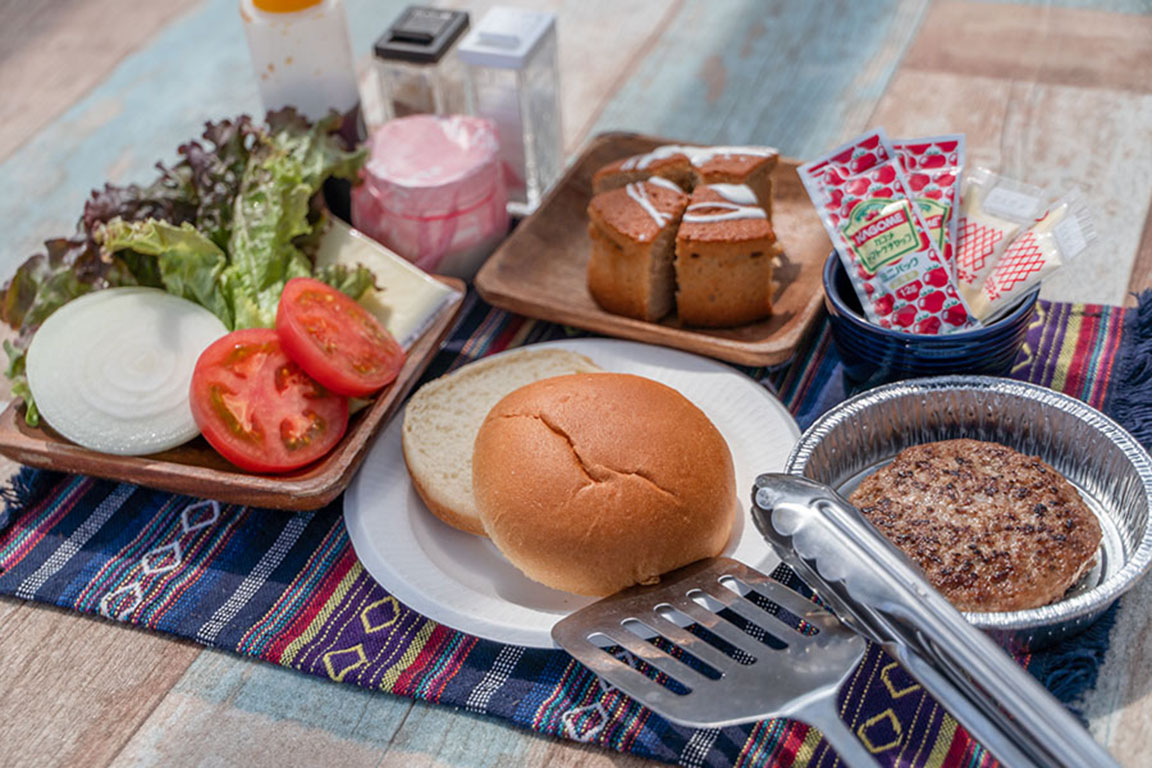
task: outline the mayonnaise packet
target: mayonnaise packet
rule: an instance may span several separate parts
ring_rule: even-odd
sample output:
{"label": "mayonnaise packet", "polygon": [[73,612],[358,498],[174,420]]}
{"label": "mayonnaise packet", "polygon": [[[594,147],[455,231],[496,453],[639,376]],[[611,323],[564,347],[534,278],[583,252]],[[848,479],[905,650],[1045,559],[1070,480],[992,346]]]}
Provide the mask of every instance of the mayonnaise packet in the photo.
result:
{"label": "mayonnaise packet", "polygon": [[1097,234],[1090,210],[1079,190],[1074,188],[1055,203],[1026,231],[1013,241],[989,273],[970,303],[971,310],[985,323],[994,320],[1012,307],[1016,301],[1048,275],[1084,252],[1097,240]]}
{"label": "mayonnaise packet", "polygon": [[975,299],[982,285],[1008,246],[1024,227],[1031,223],[1041,211],[1046,200],[1043,190],[1038,187],[1002,177],[985,168],[976,168],[967,175],[964,188],[955,272],[961,293],[970,304]]}
{"label": "mayonnaise packet", "polygon": [[954,272],[958,231],[960,193],[966,150],[964,133],[909,139],[893,139],[892,143],[906,175],[909,189],[921,210],[925,222],[950,272]]}
{"label": "mayonnaise packet", "polygon": [[879,127],[797,169],[799,174],[844,265],[867,318],[880,327],[911,333],[935,335],[979,326],[961,298],[954,280],[908,187],[907,180],[890,140]]}

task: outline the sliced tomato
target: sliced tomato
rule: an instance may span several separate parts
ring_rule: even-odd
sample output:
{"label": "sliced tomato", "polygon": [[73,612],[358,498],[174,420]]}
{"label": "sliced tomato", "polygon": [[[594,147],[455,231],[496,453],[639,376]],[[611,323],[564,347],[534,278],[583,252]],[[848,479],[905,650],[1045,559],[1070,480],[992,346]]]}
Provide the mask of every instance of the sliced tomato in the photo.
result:
{"label": "sliced tomato", "polygon": [[364,308],[348,296],[317,280],[301,277],[290,280],[282,292],[276,317],[276,330],[288,355],[316,380],[332,391],[354,397],[370,395],[395,379],[406,360],[404,351],[387,330]]}
{"label": "sliced tomato", "polygon": [[282,472],[311,463],[331,450],[344,434],[348,421],[348,399],[331,392],[306,374],[283,350],[275,330],[258,328],[233,331],[207,347],[197,361],[191,381],[190,402],[193,416],[204,437],[225,458],[242,469],[257,472]]}

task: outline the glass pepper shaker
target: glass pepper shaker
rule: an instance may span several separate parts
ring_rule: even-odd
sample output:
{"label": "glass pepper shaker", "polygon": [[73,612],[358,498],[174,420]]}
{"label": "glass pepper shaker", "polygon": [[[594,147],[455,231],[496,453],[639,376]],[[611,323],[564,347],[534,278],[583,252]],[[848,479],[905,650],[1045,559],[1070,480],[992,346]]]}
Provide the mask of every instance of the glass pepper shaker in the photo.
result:
{"label": "glass pepper shaker", "polygon": [[409,6],[374,44],[374,51],[386,120],[416,114],[433,114],[442,115],[467,113],[468,107],[463,68],[453,46],[469,26],[469,15],[465,12],[415,6]]}
{"label": "glass pepper shaker", "polygon": [[563,164],[563,145],[558,80],[555,14],[498,6],[491,9],[461,43],[458,54],[467,67],[468,81],[474,113],[492,121],[496,126],[507,183],[510,214],[522,216],[535,210],[548,187],[557,179]]}

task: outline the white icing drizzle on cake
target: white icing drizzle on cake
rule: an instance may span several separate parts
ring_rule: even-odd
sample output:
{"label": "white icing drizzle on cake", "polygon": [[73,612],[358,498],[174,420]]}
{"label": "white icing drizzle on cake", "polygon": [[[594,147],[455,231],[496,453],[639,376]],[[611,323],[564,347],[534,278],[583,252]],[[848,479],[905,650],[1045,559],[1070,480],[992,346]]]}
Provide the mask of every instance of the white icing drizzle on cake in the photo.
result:
{"label": "white icing drizzle on cake", "polygon": [[678,154],[685,155],[693,166],[699,167],[718,156],[727,157],[744,155],[745,156],[770,157],[778,154],[777,150],[771,147],[753,146],[723,146],[705,147],[678,145],[665,145],[656,148],[648,153],[631,157],[621,165],[621,170],[643,170],[654,162]]}
{"label": "white icing drizzle on cake", "polygon": [[659,176],[652,176],[647,179],[647,182],[676,192],[683,193],[683,189],[673,181]]}
{"label": "white icing drizzle on cake", "polygon": [[[753,189],[745,185],[733,184],[711,184],[706,186],[725,200],[721,201],[701,201],[688,205],[682,221],[697,223],[706,223],[745,219],[767,219],[767,211],[758,205]],[[702,213],[709,210],[714,212]]]}
{"label": "white icing drizzle on cake", "polygon": [[741,184],[716,183],[705,185],[714,191],[726,200],[732,203],[743,205],[757,205],[757,199],[754,191],[749,186]]}
{"label": "white icing drizzle on cake", "polygon": [[658,227],[663,227],[671,220],[672,216],[670,213],[663,212],[656,208],[648,196],[642,182],[640,183],[629,183],[625,188],[627,195],[633,200],[654,220]]}
{"label": "white icing drizzle on cake", "polygon": [[[695,223],[706,223],[745,219],[767,219],[767,214],[763,209],[753,206],[746,206],[732,203],[715,201],[696,203],[688,206],[687,210],[683,217],[683,221]],[[704,209],[720,210],[716,213],[695,213]]]}

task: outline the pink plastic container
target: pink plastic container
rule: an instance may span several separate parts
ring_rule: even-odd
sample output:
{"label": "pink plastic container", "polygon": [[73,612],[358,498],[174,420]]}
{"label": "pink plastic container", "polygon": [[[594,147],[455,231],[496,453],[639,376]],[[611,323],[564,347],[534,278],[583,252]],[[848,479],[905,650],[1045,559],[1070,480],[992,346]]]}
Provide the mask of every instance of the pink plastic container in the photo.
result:
{"label": "pink plastic container", "polygon": [[505,183],[499,160],[499,149],[494,127],[488,120],[464,116],[415,115],[390,121],[377,129],[369,139],[369,158],[361,174],[363,182],[352,191],[352,216],[354,226],[429,272],[470,279],[508,230]]}

